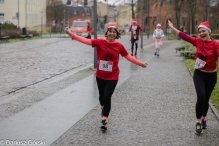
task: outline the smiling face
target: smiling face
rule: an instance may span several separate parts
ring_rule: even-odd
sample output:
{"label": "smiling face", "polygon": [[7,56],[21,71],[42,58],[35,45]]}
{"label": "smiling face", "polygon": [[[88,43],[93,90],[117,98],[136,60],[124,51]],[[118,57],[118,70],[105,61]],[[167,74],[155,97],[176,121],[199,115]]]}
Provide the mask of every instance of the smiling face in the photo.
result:
{"label": "smiling face", "polygon": [[161,29],[160,25],[159,27],[158,25],[157,29]]}
{"label": "smiling face", "polygon": [[210,32],[206,29],[201,27],[201,28],[198,29],[200,38],[204,41],[211,41],[210,36]]}
{"label": "smiling face", "polygon": [[117,30],[113,28],[109,28],[107,32],[107,38],[109,42],[112,42],[116,39],[117,35]]}

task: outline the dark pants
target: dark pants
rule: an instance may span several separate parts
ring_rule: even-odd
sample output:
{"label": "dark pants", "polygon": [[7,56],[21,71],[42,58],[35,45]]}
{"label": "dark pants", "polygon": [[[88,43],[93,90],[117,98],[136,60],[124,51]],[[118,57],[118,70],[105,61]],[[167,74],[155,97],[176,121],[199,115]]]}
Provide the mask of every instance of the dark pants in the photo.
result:
{"label": "dark pants", "polygon": [[133,55],[133,48],[134,50],[133,46],[134,48],[134,43],[136,44],[136,53],[137,51],[138,45],[139,44],[135,43],[135,41],[139,41],[136,39],[131,38],[132,48],[131,46],[132,53]]}
{"label": "dark pants", "polygon": [[117,84],[118,80],[104,80],[96,77],[97,84],[99,92],[99,100],[101,105],[104,106],[103,111],[102,109],[103,115],[103,116],[107,116],[107,118],[110,112],[111,106],[111,98]]}
{"label": "dark pants", "polygon": [[203,116],[205,117],[207,114],[209,106],[209,100],[212,92],[214,88],[217,81],[217,72],[211,73],[206,73],[201,71],[197,69],[196,69],[193,76],[194,83],[197,95],[196,112],[196,116],[198,119],[202,117]]}

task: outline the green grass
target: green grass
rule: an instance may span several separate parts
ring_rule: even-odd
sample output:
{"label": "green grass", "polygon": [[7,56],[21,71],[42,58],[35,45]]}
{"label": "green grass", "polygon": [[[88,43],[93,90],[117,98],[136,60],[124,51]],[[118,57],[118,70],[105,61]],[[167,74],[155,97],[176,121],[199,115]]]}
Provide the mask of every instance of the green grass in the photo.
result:
{"label": "green grass", "polygon": [[[217,72],[217,82],[212,93],[210,98],[212,103],[213,103],[215,107],[219,110],[219,72]],[[195,61],[192,59],[186,59],[185,61],[188,67],[191,71],[193,73],[194,73],[195,67],[194,68],[195,64]]]}
{"label": "green grass", "polygon": [[[12,39],[8,39],[8,41],[4,40],[0,40],[0,44],[3,43],[13,42],[24,41],[22,40],[24,39],[18,38],[14,38]],[[39,39],[52,38],[50,37],[44,37],[38,36],[40,37],[36,36],[33,36],[35,37],[31,37],[31,39],[29,38],[25,38],[24,40],[31,40],[35,39]],[[70,38],[69,36],[63,36],[60,38]],[[59,38],[61,37],[57,36],[57,38]],[[53,39],[54,37],[55,36],[52,37]]]}

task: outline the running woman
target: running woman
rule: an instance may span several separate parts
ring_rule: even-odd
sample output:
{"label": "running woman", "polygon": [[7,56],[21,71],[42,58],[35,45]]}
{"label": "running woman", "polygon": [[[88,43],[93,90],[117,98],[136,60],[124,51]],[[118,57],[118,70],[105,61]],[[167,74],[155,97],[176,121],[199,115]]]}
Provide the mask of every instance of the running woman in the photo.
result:
{"label": "running woman", "polygon": [[132,20],[132,25],[130,26],[129,31],[131,31],[131,38],[132,48],[131,46],[132,54],[131,54],[133,57],[133,48],[135,43],[136,48],[135,55],[137,55],[138,42],[139,38],[139,32],[143,30],[142,29],[137,23],[137,20],[135,19]]}
{"label": "running woman", "polygon": [[157,27],[154,31],[153,36],[153,40],[155,37],[155,57],[156,55],[159,56],[160,47],[162,44],[162,37],[164,37],[164,34],[162,28],[161,30],[161,25],[159,24],[157,24]]}
{"label": "running woman", "polygon": [[113,23],[108,25],[107,31],[105,33],[105,39],[88,39],[77,35],[72,33],[71,32],[67,26],[65,29],[66,33],[75,40],[93,47],[96,47],[98,59],[98,62],[96,74],[96,80],[99,92],[99,101],[101,106],[102,112],[101,111],[102,119],[101,129],[106,130],[107,130],[107,119],[109,115],[111,107],[111,97],[114,91],[118,81],[119,77],[119,69],[118,65],[119,59],[119,53],[129,61],[135,64],[144,68],[148,65],[147,63],[143,63],[139,61],[129,54],[122,44],[116,41],[115,39],[119,39],[120,38],[120,34],[117,29],[116,24],[113,24]]}
{"label": "running woman", "polygon": [[184,40],[192,44],[196,47],[195,68],[193,79],[197,95],[196,111],[196,115],[197,121],[195,130],[196,134],[200,134],[203,132],[202,129],[207,129],[206,118],[209,106],[209,99],[217,81],[217,62],[219,55],[219,43],[214,40],[210,37],[211,31],[209,23],[209,21],[203,22],[198,26],[198,29],[200,38],[197,38],[191,37],[182,32],[176,29],[170,21],[168,21],[168,24],[171,29],[175,32]]}

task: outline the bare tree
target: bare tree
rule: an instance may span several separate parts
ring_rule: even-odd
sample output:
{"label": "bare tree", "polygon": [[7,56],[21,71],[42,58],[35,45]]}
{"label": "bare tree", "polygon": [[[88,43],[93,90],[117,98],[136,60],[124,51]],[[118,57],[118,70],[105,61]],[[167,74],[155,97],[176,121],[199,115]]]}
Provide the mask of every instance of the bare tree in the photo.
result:
{"label": "bare tree", "polygon": [[211,14],[210,21],[211,29],[217,29],[215,28],[219,29],[216,27],[219,27],[219,1],[217,0],[215,0],[215,4],[214,2],[212,6],[211,5],[210,14]]}
{"label": "bare tree", "polygon": [[173,2],[174,8],[176,15],[176,21],[177,27],[179,30],[180,26],[180,14],[182,9],[183,3],[185,1],[181,0],[174,0]]}
{"label": "bare tree", "polygon": [[[68,7],[61,2],[59,2],[55,0],[51,0],[49,4],[46,9],[48,19],[52,21],[53,20],[55,20],[55,32],[57,28],[57,24],[59,20],[60,23],[64,18],[64,10],[65,12],[65,18],[68,18],[69,14],[69,12]],[[63,24],[65,23],[64,21]]]}
{"label": "bare tree", "polygon": [[127,15],[129,11],[129,5],[128,7],[122,6],[118,7],[117,8],[117,18],[119,18],[123,17]]}

